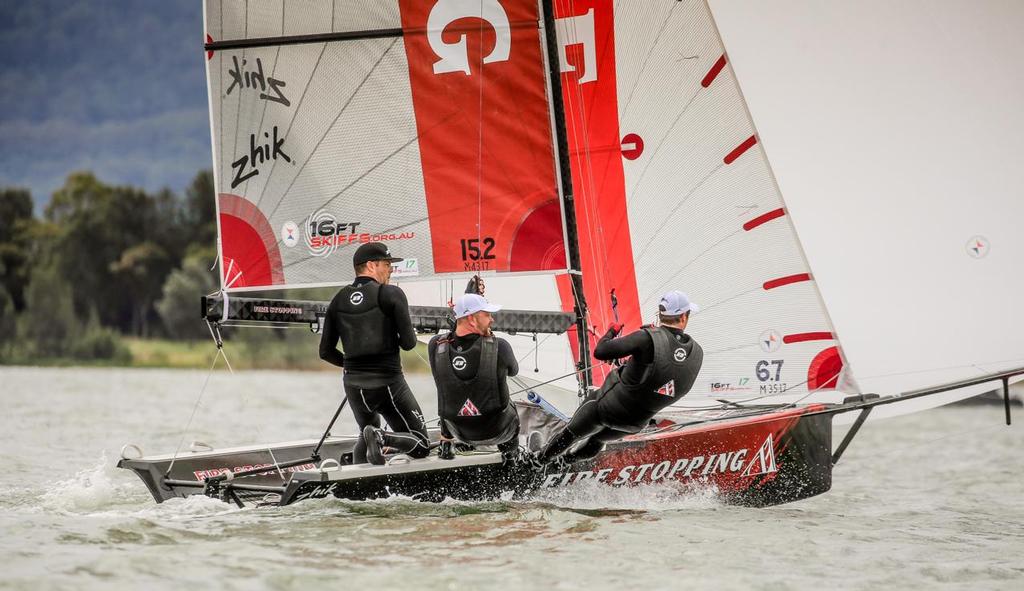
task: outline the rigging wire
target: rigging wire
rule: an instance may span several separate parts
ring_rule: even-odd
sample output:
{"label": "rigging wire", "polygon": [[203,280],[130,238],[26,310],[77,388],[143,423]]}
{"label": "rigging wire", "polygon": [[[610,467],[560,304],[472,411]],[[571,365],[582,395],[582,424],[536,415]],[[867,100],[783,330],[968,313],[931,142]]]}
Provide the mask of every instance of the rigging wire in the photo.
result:
{"label": "rigging wire", "polygon": [[[185,427],[181,434],[179,442],[172,457],[172,459],[165,473],[165,476],[170,474],[173,468],[186,436],[190,427],[201,404],[202,399],[214,370],[219,359],[223,357],[228,370],[233,374],[233,370],[225,354],[222,347],[218,347],[210,367],[206,375]],[[210,325],[211,334],[213,334],[213,329]]]}
{"label": "rigging wire", "polygon": [[546,385],[570,377],[576,376],[592,368],[592,367],[588,365],[575,370],[569,373],[538,383],[531,387],[521,389],[509,394],[510,397],[527,392],[540,386]]}

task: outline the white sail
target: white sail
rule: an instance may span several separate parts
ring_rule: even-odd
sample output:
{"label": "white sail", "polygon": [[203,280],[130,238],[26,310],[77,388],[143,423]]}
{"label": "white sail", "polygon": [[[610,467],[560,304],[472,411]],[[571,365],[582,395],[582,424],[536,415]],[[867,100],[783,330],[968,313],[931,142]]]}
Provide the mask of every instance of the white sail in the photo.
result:
{"label": "white sail", "polygon": [[[1024,79],[1018,73],[1024,57],[1024,4],[1009,2],[890,2],[826,3],[797,0],[779,3],[737,3],[712,0],[713,11],[770,161],[848,359],[864,391],[890,394],[967,379],[1024,365],[1024,316],[1019,311],[1020,294],[1024,292],[1024,235],[1019,228],[1024,215],[1024,172],[1016,145],[1024,133]],[[996,382],[915,401],[911,409],[944,403],[997,387]]]}
{"label": "white sail", "polygon": [[[708,404],[707,397],[768,402],[837,388],[844,376],[841,350],[792,226],[710,14],[704,1],[663,2],[594,0],[579,2],[557,2],[565,51],[563,84],[583,270],[591,322],[601,332],[618,317],[630,331],[655,320],[659,298],[668,290],[685,290],[703,309],[690,320],[689,332],[704,346],[704,367],[685,403]],[[615,289],[618,309],[612,310],[610,293]],[[598,381],[610,367],[598,364]],[[844,387],[854,389],[848,375]]]}
{"label": "white sail", "polygon": [[[403,282],[414,303],[442,305],[463,287],[445,276],[488,274],[488,296],[511,308],[572,310],[576,295],[567,276],[497,279],[500,274],[564,271],[567,266],[546,64],[559,64],[578,239],[591,339],[619,319],[630,331],[654,319],[658,299],[665,290],[682,289],[703,307],[688,329],[705,348],[704,370],[685,402],[838,400],[854,392],[897,393],[1024,365],[1024,337],[1010,300],[1021,288],[1022,237],[1011,228],[1023,208],[1015,194],[1022,175],[1009,147],[1024,126],[1017,104],[1022,82],[1008,74],[1024,50],[1005,23],[1022,22],[1019,8],[986,3],[969,15],[972,29],[953,38],[962,49],[952,64],[941,35],[957,22],[956,6],[944,4],[929,28],[914,21],[920,10],[872,2],[854,7],[825,7],[798,2],[754,9],[704,0],[555,0],[558,56],[546,56],[539,3],[530,0],[309,2],[299,10],[287,2],[207,1],[210,83],[225,289],[345,283],[352,275],[346,248],[366,235],[388,239],[398,254],[416,260],[405,279],[435,279],[418,287]],[[524,361],[537,348],[541,379],[571,373],[577,333],[573,330],[535,344],[530,334],[514,337]],[[970,83],[948,87],[952,67]],[[611,368],[591,361],[598,384]],[[896,41],[915,67],[892,57]],[[262,153],[251,139],[261,133],[268,140]],[[928,398],[930,405],[974,392]],[[244,167],[260,158],[258,174]],[[271,100],[286,89],[288,101]]]}
{"label": "white sail", "polygon": [[532,0],[424,3],[411,0],[311,1],[307,2],[207,0],[206,5],[207,58],[223,284],[226,291],[341,284],[352,279],[351,252],[359,243],[382,241],[407,260],[400,270],[402,276],[426,278],[483,271],[502,273],[548,273],[566,270],[565,233],[557,178],[550,97],[539,6]]}

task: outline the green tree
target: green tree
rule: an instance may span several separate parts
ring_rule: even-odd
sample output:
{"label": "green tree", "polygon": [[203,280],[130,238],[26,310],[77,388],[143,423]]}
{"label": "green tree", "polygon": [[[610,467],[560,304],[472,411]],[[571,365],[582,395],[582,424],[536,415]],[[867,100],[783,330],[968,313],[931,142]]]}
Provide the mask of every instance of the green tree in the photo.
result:
{"label": "green tree", "polygon": [[38,266],[33,269],[26,293],[26,307],[18,319],[18,330],[21,343],[24,348],[24,353],[30,357],[54,358],[63,357],[70,352],[71,343],[80,336],[81,328],[73,310],[71,289],[54,268],[46,266]]}
{"label": "green tree", "polygon": [[203,248],[215,248],[217,227],[216,222],[216,197],[213,174],[211,170],[201,170],[194,178],[186,191],[183,209],[183,229],[188,238],[189,244],[196,245]]}
{"label": "green tree", "polygon": [[34,221],[32,199],[28,190],[13,188],[0,189],[0,284],[10,297],[14,311],[21,311],[24,307],[24,290],[28,281],[29,269],[28,264],[31,259],[31,246],[30,235]]}
{"label": "green tree", "polygon": [[165,190],[154,197],[132,187],[109,187],[90,173],[73,173],[54,195],[44,214],[53,228],[48,255],[64,278],[75,287],[74,298],[75,309],[82,318],[95,308],[102,324],[141,335],[147,331],[153,300],[160,291],[167,274],[176,266],[187,242],[181,231],[180,205],[171,192]]}
{"label": "green tree", "polygon": [[118,260],[110,264],[111,275],[123,286],[131,304],[131,332],[142,337],[149,337],[149,312],[155,299],[160,295],[162,282],[170,271],[171,260],[164,249],[149,241],[126,248]]}
{"label": "green tree", "polygon": [[155,305],[167,331],[173,338],[186,339],[200,338],[208,335],[208,330],[197,313],[199,297],[217,290],[216,274],[208,269],[206,259],[200,256],[190,256],[185,259],[181,268],[170,273],[163,287],[163,298]]}
{"label": "green tree", "polygon": [[16,319],[14,311],[13,301],[4,287],[0,284],[0,364],[10,358],[16,335]]}

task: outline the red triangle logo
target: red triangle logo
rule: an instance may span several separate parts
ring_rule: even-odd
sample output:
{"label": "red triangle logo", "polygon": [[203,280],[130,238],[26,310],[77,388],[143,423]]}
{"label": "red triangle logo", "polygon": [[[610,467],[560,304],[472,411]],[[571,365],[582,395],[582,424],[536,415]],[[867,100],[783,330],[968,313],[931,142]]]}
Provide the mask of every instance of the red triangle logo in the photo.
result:
{"label": "red triangle logo", "polygon": [[457,414],[457,416],[479,416],[482,414],[480,412],[470,399],[467,399],[463,406]]}
{"label": "red triangle logo", "polygon": [[671,380],[657,390],[659,394],[670,397],[675,397],[675,393],[674,380]]}
{"label": "red triangle logo", "polygon": [[770,432],[757,453],[748,464],[742,474],[743,477],[767,474],[777,472],[776,460],[774,450],[773,438]]}

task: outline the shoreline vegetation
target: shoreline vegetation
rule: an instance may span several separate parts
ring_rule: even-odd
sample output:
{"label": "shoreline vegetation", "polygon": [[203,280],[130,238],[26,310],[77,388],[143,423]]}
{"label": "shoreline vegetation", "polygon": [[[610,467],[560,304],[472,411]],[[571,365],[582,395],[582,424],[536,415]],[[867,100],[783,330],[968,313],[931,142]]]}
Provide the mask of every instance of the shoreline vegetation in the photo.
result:
{"label": "shoreline vegetation", "polygon": [[[82,359],[70,357],[54,357],[32,358],[5,356],[0,359],[0,366],[69,367],[102,367],[192,369],[208,370],[217,352],[212,340],[196,340],[146,339],[127,337],[120,339],[128,354],[112,358]],[[317,334],[298,342],[294,339],[285,339],[278,342],[268,341],[224,340],[224,350],[233,369],[242,370],[340,371],[340,369],[319,359]],[[402,351],[402,365],[406,373],[430,373],[426,360],[427,348],[425,344],[419,342],[413,351]],[[228,370],[222,359],[218,360],[215,369],[219,371]]]}
{"label": "shoreline vegetation", "polygon": [[[72,172],[38,216],[28,189],[0,186],[0,366],[209,368],[216,353],[207,325],[199,316],[199,297],[217,291],[220,284],[217,273],[215,190],[211,170],[202,170],[180,196],[167,189],[150,193],[136,187],[109,185],[88,171]],[[221,327],[225,352],[234,369],[285,369],[332,372],[338,369],[319,358],[319,337],[305,328],[271,329]],[[274,299],[331,300],[338,288],[252,292],[252,296]],[[424,344],[416,350],[401,354],[407,373],[429,372]],[[215,367],[227,369],[222,359]]]}

